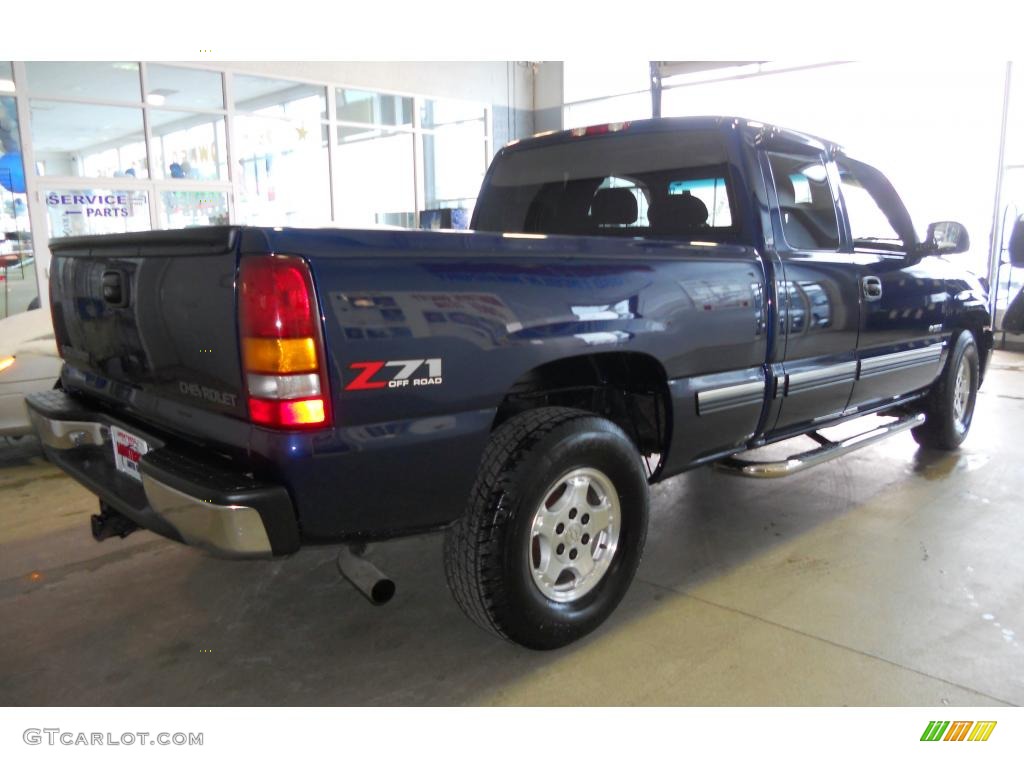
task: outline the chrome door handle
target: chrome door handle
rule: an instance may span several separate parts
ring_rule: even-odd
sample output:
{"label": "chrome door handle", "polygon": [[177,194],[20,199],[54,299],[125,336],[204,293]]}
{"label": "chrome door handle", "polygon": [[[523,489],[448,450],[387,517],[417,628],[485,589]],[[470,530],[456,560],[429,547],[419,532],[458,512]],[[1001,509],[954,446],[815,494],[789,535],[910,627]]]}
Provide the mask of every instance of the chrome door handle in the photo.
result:
{"label": "chrome door handle", "polygon": [[881,279],[875,276],[866,276],[862,278],[862,285],[864,298],[868,301],[877,301],[881,299],[882,295],[882,284]]}

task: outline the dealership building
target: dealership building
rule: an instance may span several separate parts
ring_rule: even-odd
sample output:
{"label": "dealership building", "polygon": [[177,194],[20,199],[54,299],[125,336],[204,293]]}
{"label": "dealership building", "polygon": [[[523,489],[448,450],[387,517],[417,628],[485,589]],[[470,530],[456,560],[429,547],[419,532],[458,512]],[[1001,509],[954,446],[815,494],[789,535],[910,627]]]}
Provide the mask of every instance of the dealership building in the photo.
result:
{"label": "dealership building", "polygon": [[[841,63],[657,62],[249,62],[227,63],[86,62],[0,62],[0,245],[6,286],[0,297],[0,318],[27,309],[45,279],[50,239],[67,236],[190,227],[226,223],[279,226],[380,226],[465,228],[490,158],[508,141],[541,132],[652,116],[652,72],[658,85],[660,115],[732,114],[798,128],[836,140],[885,169],[920,222],[949,218],[964,219],[976,245],[971,253],[977,273],[1002,281],[999,306],[1019,281],[1003,267],[1007,223],[1024,207],[1024,83],[998,62],[942,65]],[[957,103],[955,114],[924,131],[910,103],[933,104]],[[884,124],[849,107],[867,99],[888,115]],[[974,162],[949,167],[942,158],[963,143]],[[921,168],[935,167],[935,177],[922,176]]]}

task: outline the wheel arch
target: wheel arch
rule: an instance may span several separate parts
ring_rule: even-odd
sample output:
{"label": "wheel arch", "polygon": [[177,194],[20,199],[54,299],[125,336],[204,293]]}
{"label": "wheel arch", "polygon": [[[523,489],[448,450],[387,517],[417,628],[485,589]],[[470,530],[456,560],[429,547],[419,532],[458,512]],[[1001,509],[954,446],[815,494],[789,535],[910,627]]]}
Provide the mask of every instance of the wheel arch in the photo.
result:
{"label": "wheel arch", "polygon": [[603,352],[565,357],[546,362],[523,373],[505,393],[498,406],[492,426],[492,431],[512,417],[527,410],[548,406],[572,407],[598,414],[617,424],[633,441],[640,453],[648,457],[658,456],[658,463],[649,471],[655,475],[668,451],[671,437],[672,407],[666,370],[654,356],[639,352]]}
{"label": "wheel arch", "polygon": [[952,326],[951,344],[961,330],[967,330],[972,333],[978,351],[979,365],[979,386],[984,379],[991,352],[991,346],[985,342],[987,337],[986,330],[989,326],[988,312],[964,312],[955,318]]}

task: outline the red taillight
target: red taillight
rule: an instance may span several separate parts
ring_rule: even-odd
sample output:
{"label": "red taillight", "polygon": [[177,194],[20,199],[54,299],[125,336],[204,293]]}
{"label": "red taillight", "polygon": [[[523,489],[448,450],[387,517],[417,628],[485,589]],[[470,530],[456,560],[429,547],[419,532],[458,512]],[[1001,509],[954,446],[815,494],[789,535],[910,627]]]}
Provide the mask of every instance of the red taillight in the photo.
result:
{"label": "red taillight", "polygon": [[253,423],[276,428],[322,428],[331,424],[330,401],[317,301],[308,264],[299,257],[271,255],[243,257],[240,268],[238,294],[242,358],[249,394],[249,415]]}
{"label": "red taillight", "polygon": [[323,426],[326,418],[324,398],[320,397],[286,401],[268,400],[250,397],[249,401],[251,417],[254,422],[271,426],[288,427]]}
{"label": "red taillight", "polygon": [[293,257],[271,256],[248,258],[242,261],[240,287],[240,322],[247,336],[278,339],[313,337],[316,325],[313,308],[315,301],[309,269],[303,260]]}

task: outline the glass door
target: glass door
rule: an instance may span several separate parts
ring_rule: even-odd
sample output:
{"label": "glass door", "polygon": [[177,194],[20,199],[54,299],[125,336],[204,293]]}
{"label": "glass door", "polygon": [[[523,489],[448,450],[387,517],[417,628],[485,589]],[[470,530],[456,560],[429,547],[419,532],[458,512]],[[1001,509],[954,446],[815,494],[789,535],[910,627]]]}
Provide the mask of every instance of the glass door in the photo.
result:
{"label": "glass door", "polygon": [[156,184],[155,192],[156,216],[156,227],[160,229],[174,229],[216,225],[227,225],[233,220],[231,214],[232,197],[230,186],[209,184],[192,186],[175,182]]}
{"label": "glass door", "polygon": [[0,97],[0,319],[36,306],[38,299],[35,259],[28,212],[25,175],[19,137],[19,125],[14,95]]}

